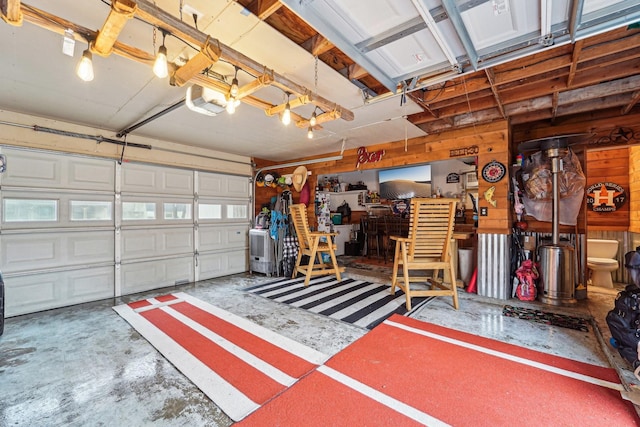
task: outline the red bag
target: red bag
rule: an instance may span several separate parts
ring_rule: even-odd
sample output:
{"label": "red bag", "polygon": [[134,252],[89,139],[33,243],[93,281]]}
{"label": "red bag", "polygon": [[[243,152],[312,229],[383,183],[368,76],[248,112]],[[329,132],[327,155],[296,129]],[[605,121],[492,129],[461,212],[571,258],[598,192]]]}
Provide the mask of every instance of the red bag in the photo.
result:
{"label": "red bag", "polygon": [[516,289],[516,296],[523,301],[534,301],[537,296],[537,289],[536,280],[539,276],[537,269],[531,260],[526,260],[521,263],[521,266],[515,271],[519,282]]}

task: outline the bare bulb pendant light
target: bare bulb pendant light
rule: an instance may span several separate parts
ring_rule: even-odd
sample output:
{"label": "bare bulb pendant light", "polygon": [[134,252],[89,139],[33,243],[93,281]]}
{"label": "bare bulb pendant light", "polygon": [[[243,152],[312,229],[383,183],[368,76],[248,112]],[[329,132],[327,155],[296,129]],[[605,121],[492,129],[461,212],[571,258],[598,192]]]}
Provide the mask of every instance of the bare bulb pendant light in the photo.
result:
{"label": "bare bulb pendant light", "polygon": [[83,53],[80,61],[77,66],[76,71],[77,76],[86,82],[94,80],[94,74],[92,62],[92,54],[88,48]]}
{"label": "bare bulb pendant light", "polygon": [[239,90],[239,85],[237,77],[238,69],[239,68],[235,67],[235,73],[230,89],[230,95],[235,98],[238,94]]}
{"label": "bare bulb pendant light", "polygon": [[289,93],[287,93],[287,102],[284,110],[282,116],[282,123],[285,125],[289,125],[291,121],[291,110],[289,100]]}
{"label": "bare bulb pendant light", "polygon": [[168,76],[167,53],[167,48],[163,45],[159,47],[157,56],[154,63],[153,70],[154,74],[159,78],[165,78]]}
{"label": "bare bulb pendant light", "polygon": [[[166,78],[168,75],[167,52],[165,45],[165,40],[166,34],[163,30],[163,40],[162,44],[159,48],[154,64],[153,69],[154,74],[159,78]],[[154,46],[155,44],[155,28],[154,30]]]}
{"label": "bare bulb pendant light", "polygon": [[307,134],[308,139],[313,139],[314,135],[313,131],[312,126],[309,126]]}
{"label": "bare bulb pendant light", "polygon": [[317,122],[317,114],[315,110],[314,111],[309,121],[310,126],[312,127],[316,126]]}
{"label": "bare bulb pendant light", "polygon": [[226,105],[226,110],[228,114],[234,114],[236,110],[240,103],[240,101],[235,99],[234,97],[230,97]]}

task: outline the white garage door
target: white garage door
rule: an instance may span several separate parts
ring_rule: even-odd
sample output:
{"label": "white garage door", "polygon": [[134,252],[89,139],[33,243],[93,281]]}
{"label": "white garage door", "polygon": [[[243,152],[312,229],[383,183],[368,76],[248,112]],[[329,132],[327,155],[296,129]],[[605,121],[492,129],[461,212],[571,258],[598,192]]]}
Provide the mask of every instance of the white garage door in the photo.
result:
{"label": "white garage door", "polygon": [[247,263],[250,196],[249,177],[245,177],[133,163],[120,164],[111,160],[5,147],[0,148],[7,161],[7,170],[0,175],[0,267],[5,281],[7,317],[246,271]]}

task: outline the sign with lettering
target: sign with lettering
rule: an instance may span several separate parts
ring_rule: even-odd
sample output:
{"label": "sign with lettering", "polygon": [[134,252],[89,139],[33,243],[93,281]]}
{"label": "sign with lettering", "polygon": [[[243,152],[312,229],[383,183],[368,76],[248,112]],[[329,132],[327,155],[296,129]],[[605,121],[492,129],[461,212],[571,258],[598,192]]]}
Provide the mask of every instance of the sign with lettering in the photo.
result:
{"label": "sign with lettering", "polygon": [[366,147],[359,147],[357,151],[357,159],[356,168],[359,168],[360,165],[366,163],[374,163],[380,161],[385,154],[385,150],[380,150],[372,152],[367,152]]}
{"label": "sign with lettering", "polygon": [[459,148],[450,150],[450,155],[449,153],[450,158],[456,157],[460,157],[477,156],[479,152],[479,147],[474,145],[475,146],[463,147]]}
{"label": "sign with lettering", "polygon": [[460,175],[456,173],[449,173],[446,178],[446,183],[459,183],[460,181]]}
{"label": "sign with lettering", "polygon": [[600,182],[593,184],[586,189],[587,205],[588,208],[595,212],[613,212],[620,208],[624,203],[626,199],[626,194],[624,190],[620,185],[610,182]]}

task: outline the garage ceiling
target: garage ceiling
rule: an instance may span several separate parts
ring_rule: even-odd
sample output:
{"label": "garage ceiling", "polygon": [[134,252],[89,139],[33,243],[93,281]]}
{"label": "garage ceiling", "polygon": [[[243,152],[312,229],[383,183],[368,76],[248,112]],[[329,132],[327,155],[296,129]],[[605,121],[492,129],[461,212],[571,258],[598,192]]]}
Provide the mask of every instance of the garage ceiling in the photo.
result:
{"label": "garage ceiling", "polygon": [[[133,142],[141,136],[277,161],[282,161],[431,134],[454,128],[507,119],[514,124],[555,121],[578,114],[627,114],[635,110],[640,94],[640,29],[640,3],[629,0],[472,0],[466,1],[444,0],[239,0],[192,0],[124,1],[138,6],[134,19],[127,19],[116,41],[135,50],[137,57],[120,52],[93,56],[95,79],[85,83],[74,75],[77,61],[110,15],[111,0],[85,0],[81,8],[73,0],[0,1],[5,20],[10,22],[17,5],[25,20],[14,25],[0,21],[0,49],[3,59],[0,69],[0,109],[18,112],[104,129],[113,133],[109,137]],[[187,86],[202,79],[226,89],[236,75],[242,88],[255,83],[263,69],[276,74],[276,83],[260,86],[232,116],[223,111],[213,117],[196,113],[183,106]],[[195,57],[208,36],[222,48],[222,57],[181,86],[153,75],[150,63],[164,38],[174,71]],[[277,114],[288,100],[298,100],[306,94],[326,102],[294,105],[294,124],[284,127]],[[62,53],[64,29],[72,24],[90,31],[76,31],[73,58]],[[315,126],[313,139],[307,139],[308,120],[315,110],[318,114],[340,111],[343,115]],[[188,40],[179,36],[184,33],[193,36]]]}

